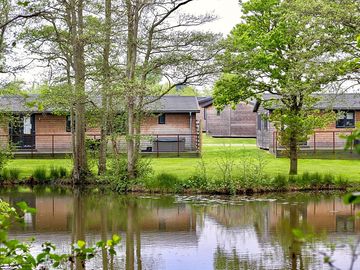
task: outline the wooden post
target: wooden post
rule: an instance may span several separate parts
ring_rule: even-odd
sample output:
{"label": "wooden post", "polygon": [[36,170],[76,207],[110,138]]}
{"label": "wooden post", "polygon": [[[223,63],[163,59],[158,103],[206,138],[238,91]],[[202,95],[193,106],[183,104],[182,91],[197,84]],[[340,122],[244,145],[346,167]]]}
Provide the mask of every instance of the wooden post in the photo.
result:
{"label": "wooden post", "polygon": [[52,134],[52,157],[54,157],[54,134]]}
{"label": "wooden post", "polygon": [[316,153],[316,132],[314,132],[314,153]]}
{"label": "wooden post", "polygon": [[159,135],[157,135],[157,157],[159,157]]}
{"label": "wooden post", "polygon": [[177,138],[177,155],[179,158],[180,154],[180,145],[179,142],[180,144],[179,140],[180,138],[178,133]]}
{"label": "wooden post", "polygon": [[[31,148],[31,156],[33,159],[33,155],[34,143],[32,143]],[[35,137],[34,139],[35,134],[31,134],[31,135],[33,138],[32,137],[31,142],[35,141]]]}

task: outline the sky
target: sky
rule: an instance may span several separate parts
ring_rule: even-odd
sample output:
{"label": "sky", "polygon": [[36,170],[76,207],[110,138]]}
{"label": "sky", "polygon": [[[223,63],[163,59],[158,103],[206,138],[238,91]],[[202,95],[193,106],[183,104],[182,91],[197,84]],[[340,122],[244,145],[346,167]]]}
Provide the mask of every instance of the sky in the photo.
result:
{"label": "sky", "polygon": [[218,20],[217,20],[207,25],[210,29],[214,32],[221,32],[227,35],[232,29],[236,24],[240,22],[241,11],[240,10],[239,0],[196,0],[196,1],[189,3],[184,10],[190,13],[199,14],[209,13],[213,13],[218,16]]}

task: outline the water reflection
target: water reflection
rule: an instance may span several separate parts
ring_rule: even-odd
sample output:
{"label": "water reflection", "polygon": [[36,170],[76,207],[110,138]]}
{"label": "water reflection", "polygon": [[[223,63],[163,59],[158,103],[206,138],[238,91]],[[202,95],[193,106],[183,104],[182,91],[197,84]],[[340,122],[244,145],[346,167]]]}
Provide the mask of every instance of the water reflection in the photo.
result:
{"label": "water reflection", "polygon": [[[11,235],[25,240],[30,236],[35,236],[37,240],[33,248],[34,253],[40,250],[42,242],[51,241],[56,244],[60,252],[69,252],[69,245],[80,239],[92,243],[110,238],[114,233],[121,235],[123,239],[117,255],[113,259],[104,251],[87,265],[86,269],[201,269],[325,269],[320,254],[313,250],[325,250],[325,240],[321,235],[326,232],[331,241],[339,243],[355,237],[360,232],[360,222],[352,218],[357,210],[354,206],[343,205],[341,196],[321,194],[301,194],[277,197],[268,196],[249,200],[241,197],[229,199],[223,198],[156,196],[157,197],[135,196],[123,196],[107,193],[56,191],[47,189],[40,191],[2,191],[1,197],[12,204],[24,200],[31,206],[37,208],[36,214],[25,217],[25,227],[14,228]],[[314,231],[318,236],[312,244],[306,244],[296,241],[292,233],[292,228],[300,228],[305,231]],[[344,269],[349,263],[349,251],[345,249],[335,252],[335,261]],[[83,269],[82,265],[77,262],[72,269]]]}

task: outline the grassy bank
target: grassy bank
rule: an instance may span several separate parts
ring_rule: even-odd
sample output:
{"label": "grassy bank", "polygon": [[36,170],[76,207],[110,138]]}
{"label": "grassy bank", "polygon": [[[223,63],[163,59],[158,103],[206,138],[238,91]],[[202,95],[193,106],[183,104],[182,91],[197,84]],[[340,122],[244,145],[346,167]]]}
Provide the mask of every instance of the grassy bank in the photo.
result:
{"label": "grassy bank", "polygon": [[[287,174],[289,165],[288,159],[284,158],[277,158],[265,151],[256,148],[255,139],[241,138],[212,138],[204,135],[203,146],[203,160],[206,165],[207,172],[210,177],[215,178],[222,177],[222,173],[219,169],[219,164],[225,157],[230,156],[234,163],[234,171],[241,167],[244,160],[248,159],[261,160],[264,164],[264,173],[271,177],[274,177],[280,174]],[[319,159],[299,159],[299,173],[301,174],[306,172],[311,173],[330,174],[336,176],[341,176],[355,182],[360,182],[360,160],[341,160]],[[174,174],[180,179],[187,179],[193,175],[198,169],[200,158],[152,158],[152,164],[155,174],[168,173]],[[16,168],[20,170],[20,177],[25,178],[30,176],[35,168],[40,167],[62,166],[66,167],[70,170],[72,162],[68,159],[15,159],[10,161],[7,167],[12,168]]]}

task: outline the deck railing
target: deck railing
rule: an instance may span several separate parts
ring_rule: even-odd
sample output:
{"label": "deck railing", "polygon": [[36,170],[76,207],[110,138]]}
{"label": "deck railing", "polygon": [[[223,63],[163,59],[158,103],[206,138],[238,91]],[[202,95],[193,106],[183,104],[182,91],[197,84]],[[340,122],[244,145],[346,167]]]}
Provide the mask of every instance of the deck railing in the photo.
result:
{"label": "deck railing", "polygon": [[[28,154],[32,156],[35,154],[47,154],[53,156],[57,154],[72,154],[72,133],[60,133],[58,134],[35,134],[13,135],[0,135],[0,145],[5,146],[11,144],[15,154]],[[140,151],[144,154],[148,154],[152,153],[158,156],[162,153],[175,153],[178,157],[182,153],[188,152],[199,153],[201,150],[201,142],[200,133],[194,134],[141,134],[140,139]],[[116,143],[120,152],[126,152],[126,140],[125,136],[120,136],[116,138]],[[94,141],[94,147],[96,147],[96,142],[100,141],[100,133],[86,133],[87,139]],[[109,138],[108,148],[110,152],[112,145]]]}
{"label": "deck railing", "polygon": [[[299,143],[300,152],[315,153],[319,151],[329,151],[335,154],[338,150],[344,150],[346,144],[346,140],[345,136],[351,135],[353,131],[345,130],[347,131],[329,130],[328,131],[324,130],[325,131],[316,131],[310,136],[306,142]],[[272,144],[270,149],[273,153],[277,155],[278,151],[283,151],[285,148],[281,146],[278,140],[278,133],[273,131],[273,137]],[[357,141],[350,145],[349,152],[351,153],[353,152],[354,144],[360,143]]]}

